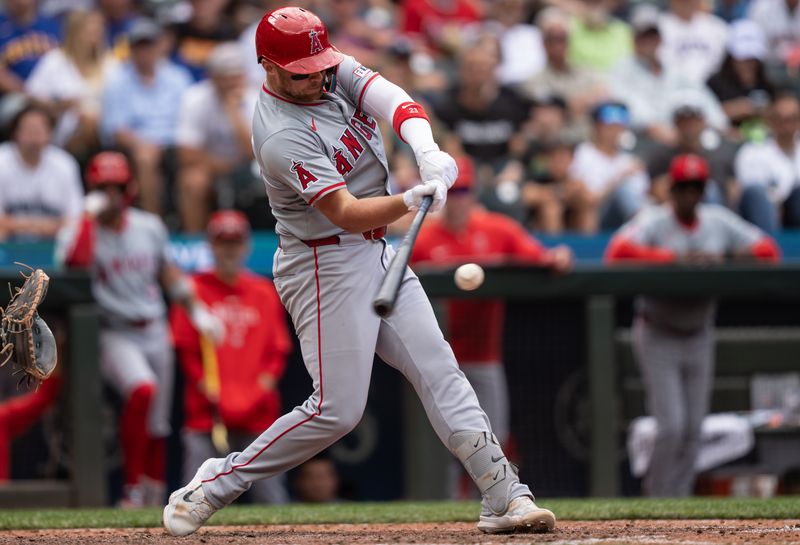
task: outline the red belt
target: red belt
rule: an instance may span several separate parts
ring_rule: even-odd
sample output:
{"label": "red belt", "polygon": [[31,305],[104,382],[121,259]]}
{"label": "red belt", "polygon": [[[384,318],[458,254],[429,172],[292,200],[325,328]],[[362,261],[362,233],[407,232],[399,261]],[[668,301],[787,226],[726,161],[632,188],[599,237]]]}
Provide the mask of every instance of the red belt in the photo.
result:
{"label": "red belt", "polygon": [[[333,235],[328,237],[318,239],[306,240],[302,240],[303,243],[309,247],[315,247],[339,244],[341,238],[337,235]],[[380,240],[385,236],[387,229],[386,225],[377,228],[363,232],[362,235],[365,240]]]}

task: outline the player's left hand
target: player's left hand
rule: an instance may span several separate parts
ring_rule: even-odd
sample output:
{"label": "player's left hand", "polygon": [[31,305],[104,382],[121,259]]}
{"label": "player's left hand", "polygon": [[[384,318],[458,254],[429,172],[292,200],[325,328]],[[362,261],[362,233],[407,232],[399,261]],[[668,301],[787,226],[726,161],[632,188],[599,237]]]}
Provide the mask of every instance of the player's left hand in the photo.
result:
{"label": "player's left hand", "polygon": [[452,156],[436,148],[432,148],[421,152],[416,157],[419,168],[421,179],[423,183],[429,182],[435,180],[441,180],[445,184],[447,189],[450,189],[457,179],[458,173],[458,169],[455,161]]}
{"label": "player's left hand", "polygon": [[192,306],[189,316],[192,323],[199,333],[212,339],[217,346],[224,340],[225,334],[225,328],[224,324],[218,317],[211,313],[204,303],[195,302]]}
{"label": "player's left hand", "polygon": [[447,189],[443,181],[439,180],[434,180],[414,186],[403,194],[403,200],[406,206],[412,211],[419,209],[424,197],[429,195],[433,198],[430,208],[430,212],[436,212],[442,209],[447,199]]}

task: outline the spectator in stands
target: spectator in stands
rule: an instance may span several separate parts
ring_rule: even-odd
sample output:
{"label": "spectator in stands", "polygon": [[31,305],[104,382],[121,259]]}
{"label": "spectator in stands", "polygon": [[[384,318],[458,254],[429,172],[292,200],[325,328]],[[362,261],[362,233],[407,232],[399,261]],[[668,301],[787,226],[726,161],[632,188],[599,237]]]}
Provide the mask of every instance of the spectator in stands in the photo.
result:
{"label": "spectator in stands", "polygon": [[575,66],[570,63],[567,56],[570,40],[570,29],[568,16],[556,8],[545,8],[537,18],[537,24],[541,31],[547,62],[546,67],[537,75],[520,85],[518,90],[526,98],[536,101],[558,97],[566,102],[572,119],[586,130],[589,111],[594,104],[608,97],[608,92],[603,79],[587,69]]}
{"label": "spectator in stands", "polygon": [[585,183],[591,195],[595,228],[610,229],[618,227],[635,215],[646,202],[649,180],[642,163],[637,157],[620,149],[620,138],[629,125],[629,113],[623,104],[612,102],[598,104],[592,112],[592,139],[582,143],[577,147],[572,165],[571,175]]}
{"label": "spectator in stands", "polygon": [[139,17],[134,0],[97,0],[97,7],[104,17],[106,25],[106,42],[108,47],[114,58],[120,61],[127,60],[129,55],[128,33],[134,21]]}
{"label": "spectator in stands", "polygon": [[226,11],[228,0],[190,0],[191,8],[191,16],[188,21],[179,23],[171,29],[174,40],[172,55],[172,61],[188,69],[195,81],[200,81],[206,77],[206,70],[210,54],[216,45],[237,39],[238,34]]}
{"label": "spectator in stands", "polygon": [[[502,215],[481,210],[475,203],[473,181],[460,160],[458,178],[448,192],[448,200],[441,217],[427,221],[423,226],[413,249],[412,260],[415,268],[434,265],[454,267],[469,262],[488,264],[518,263],[547,267],[560,274],[571,270],[573,259],[571,250],[566,245],[547,249],[527,233],[519,224]],[[499,300],[458,299],[447,302],[448,329],[447,336],[460,367],[475,390],[477,396],[489,419],[492,431],[503,446],[510,437],[510,413],[507,384],[502,354],[503,321],[505,310],[504,303]],[[459,498],[454,487],[453,498]]]}
{"label": "spectator in stands", "polygon": [[45,108],[35,105],[26,105],[11,121],[10,129],[11,141],[0,144],[0,203],[0,239],[14,238],[21,240],[52,239],[65,222],[80,215],[82,209],[83,191],[78,163],[72,156],[52,144],[53,120]]}
{"label": "spectator in stands", "polygon": [[[226,334],[222,343],[202,348],[203,341],[183,307],[173,304],[170,321],[178,359],[185,376],[184,395],[185,417],[183,433],[184,455],[183,474],[190,479],[205,460],[218,454],[212,441],[212,424],[215,412],[227,429],[228,444],[232,450],[241,451],[281,415],[281,400],[277,386],[283,374],[291,345],[283,307],[271,282],[245,270],[244,263],[250,250],[250,226],[242,213],[230,209],[214,213],[208,224],[207,234],[214,260],[214,270],[193,276],[196,297],[224,324]],[[270,503],[287,503],[288,496],[283,475],[255,482],[250,493],[256,501]],[[211,350],[215,353],[219,391],[210,390],[206,356],[202,350]]]}
{"label": "spectator in stands", "polygon": [[436,52],[453,53],[459,50],[462,46],[462,32],[465,25],[479,21],[483,17],[481,4],[467,0],[403,0],[401,4],[402,20],[401,31],[419,43],[428,47]]}
{"label": "spectator in stands", "polygon": [[591,235],[596,229],[596,218],[591,194],[582,180],[575,177],[572,172],[575,145],[570,139],[563,137],[544,142],[539,149],[539,154],[531,160],[533,168],[522,187],[521,193],[522,201],[529,212],[528,226],[547,234],[561,234],[565,229]]}
{"label": "spectator in stands", "polygon": [[499,63],[499,47],[495,39],[487,37],[461,51],[459,58],[459,77],[457,83],[435,107],[436,116],[442,121],[458,140],[467,154],[477,161],[498,170],[509,157],[512,141],[528,117],[531,105],[511,90],[501,86],[496,77],[496,70]]}
{"label": "spectator in stands", "polygon": [[646,159],[648,171],[651,181],[651,195],[658,204],[668,202],[670,185],[669,174],[669,165],[676,155],[689,153],[696,154],[704,158],[709,165],[710,173],[709,182],[706,186],[704,201],[734,207],[738,201],[738,187],[733,169],[733,162],[739,146],[724,134],[709,126],[707,122],[709,104],[706,100],[708,94],[691,91],[687,91],[677,96],[673,104],[672,119],[675,128],[676,140],[673,145],[660,145],[651,150]]}
{"label": "spectator in stands", "polygon": [[781,226],[792,227],[800,227],[800,143],[797,138],[800,134],[800,103],[793,93],[779,95],[769,109],[768,118],[771,135],[766,141],[758,143],[746,143],[739,151],[735,159],[735,167],[736,177],[741,185],[742,194],[739,208],[742,216],[768,232],[776,232]]}
{"label": "spectator in stands", "polygon": [[607,72],[617,63],[632,56],[633,39],[630,25],[612,16],[611,12],[615,4],[614,0],[580,0],[577,4],[579,8],[571,23],[569,53],[569,59],[573,66],[586,68],[603,73]]}
{"label": "spectator in stands", "polygon": [[140,203],[142,208],[153,213],[160,213],[164,186],[162,166],[163,154],[175,144],[175,133],[182,96],[191,83],[191,77],[186,70],[163,58],[163,31],[153,20],[139,19],[131,26],[128,37],[131,50],[130,60],[120,65],[109,75],[103,95],[101,117],[101,131],[106,143],[123,148],[133,159],[140,190]]}
{"label": "spectator in stands", "polygon": [[727,55],[720,69],[708,80],[708,85],[717,97],[732,124],[738,127],[747,121],[760,119],[774,96],[774,88],[767,79],[763,61],[766,56],[767,44],[763,33],[756,23],[747,20],[733,22],[729,30],[727,49]]}
{"label": "spectator in stands", "polygon": [[251,120],[258,95],[258,88],[248,87],[245,62],[237,42],[229,42],[216,46],[209,57],[207,71],[210,79],[195,84],[186,91],[182,102],[176,135],[179,164],[178,183],[181,199],[179,205],[183,230],[187,232],[201,232],[206,224],[214,186],[226,183],[232,185],[231,176],[252,180],[250,165],[252,160],[251,131]]}
{"label": "spectator in stands", "polygon": [[339,495],[340,481],[336,467],[333,461],[324,454],[319,454],[300,465],[294,472],[293,484],[294,500],[301,503],[327,503],[339,501]]}
{"label": "spectator in stands", "polygon": [[724,129],[727,125],[727,118],[716,104],[716,99],[704,85],[691,83],[674,72],[674,67],[665,66],[661,61],[659,53],[662,41],[659,26],[660,12],[653,4],[643,4],[634,8],[631,23],[634,33],[634,45],[635,57],[623,60],[615,66],[609,78],[609,84],[615,99],[627,105],[630,111],[632,127],[641,139],[666,145],[675,145],[678,136],[672,123],[672,105],[679,96],[689,90],[698,95],[712,106],[716,106],[716,117],[708,121],[713,125]]}
{"label": "spectator in stands", "polygon": [[360,62],[366,66],[375,67],[380,61],[383,51],[389,48],[397,38],[397,29],[393,16],[394,12],[387,9],[378,3],[371,3],[364,0],[334,0],[329,3],[331,16],[328,23],[330,40],[337,44],[337,48],[344,53],[358,58]]}
{"label": "spectator in stands", "polygon": [[[710,298],[680,301],[642,297],[635,302],[636,315],[633,326],[634,352],[643,377],[649,413],[656,419],[657,433],[651,461],[644,480],[644,491],[650,496],[688,496],[692,494],[695,477],[695,460],[699,450],[701,423],[708,410],[713,377],[715,301]],[[619,230],[612,239],[606,251],[607,261],[636,261],[652,263],[674,263],[705,264],[721,262],[728,256],[738,259],[773,261],[779,260],[779,250],[772,239],[724,207],[701,203],[709,172],[707,162],[700,156],[688,154],[675,157],[670,166],[670,203],[648,208]]]}
{"label": "spectator in stands", "polygon": [[500,54],[501,62],[497,70],[498,81],[503,85],[514,85],[524,82],[539,73],[545,67],[546,59],[541,34],[538,28],[530,22],[531,1],[527,0],[497,0],[488,3],[489,16],[482,21],[467,28],[468,34],[488,33],[496,37],[500,45]]}
{"label": "spectator in stands", "polygon": [[85,156],[99,144],[98,129],[103,83],[110,68],[110,62],[106,55],[104,19],[99,12],[73,11],[67,17],[63,46],[47,53],[36,66],[26,82],[26,92],[32,97],[47,106],[58,120],[53,142],[77,156]]}
{"label": "spectator in stands", "polygon": [[668,12],[662,14],[659,25],[662,42],[662,59],[667,70],[674,72],[695,85],[703,85],[720,66],[724,58],[728,31],[726,23],[715,15],[708,13],[703,9],[702,0],[670,0]]}
{"label": "spectator in stands", "polygon": [[800,6],[799,0],[754,0],[749,11],[749,18],[758,24],[764,33],[767,41],[767,55],[765,61],[770,79],[783,86],[790,84],[798,85],[798,69],[800,69]]}
{"label": "spectator in stands", "polygon": [[50,50],[58,46],[61,40],[61,30],[59,22],[55,19],[41,15],[38,10],[37,0],[7,0],[4,4],[4,13],[0,14],[0,93],[19,92],[24,91],[24,83],[41,57]]}

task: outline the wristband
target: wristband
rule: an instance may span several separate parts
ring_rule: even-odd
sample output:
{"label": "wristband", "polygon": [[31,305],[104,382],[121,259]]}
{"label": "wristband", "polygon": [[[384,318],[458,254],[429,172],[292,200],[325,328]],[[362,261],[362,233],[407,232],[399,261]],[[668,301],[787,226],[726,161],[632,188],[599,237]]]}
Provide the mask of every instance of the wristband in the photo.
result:
{"label": "wristband", "polygon": [[423,107],[419,104],[415,102],[406,102],[399,105],[395,110],[393,117],[393,129],[400,139],[404,142],[406,142],[401,135],[400,128],[403,122],[412,118],[422,118],[430,123],[430,119],[425,112]]}

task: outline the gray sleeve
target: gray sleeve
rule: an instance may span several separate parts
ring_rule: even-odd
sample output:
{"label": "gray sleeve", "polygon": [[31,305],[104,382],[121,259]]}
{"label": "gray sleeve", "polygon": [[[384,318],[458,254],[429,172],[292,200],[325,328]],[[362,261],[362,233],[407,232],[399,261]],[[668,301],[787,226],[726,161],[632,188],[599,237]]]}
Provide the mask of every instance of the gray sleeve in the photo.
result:
{"label": "gray sleeve", "polygon": [[324,152],[323,144],[314,137],[309,129],[305,130],[284,130],[273,135],[264,142],[259,152],[261,162],[269,181],[283,184],[289,187],[311,205],[319,198],[331,192],[346,187],[343,178],[334,167],[330,159]]}
{"label": "gray sleeve", "polygon": [[361,110],[362,104],[363,96],[366,89],[380,74],[362,65],[351,56],[345,56],[344,60],[337,66],[334,85],[332,90],[345,95]]}
{"label": "gray sleeve", "polygon": [[717,222],[720,228],[724,229],[728,246],[728,251],[742,251],[748,249],[764,237],[765,233],[755,226],[746,221],[736,214],[726,209],[719,208],[717,216]]}

